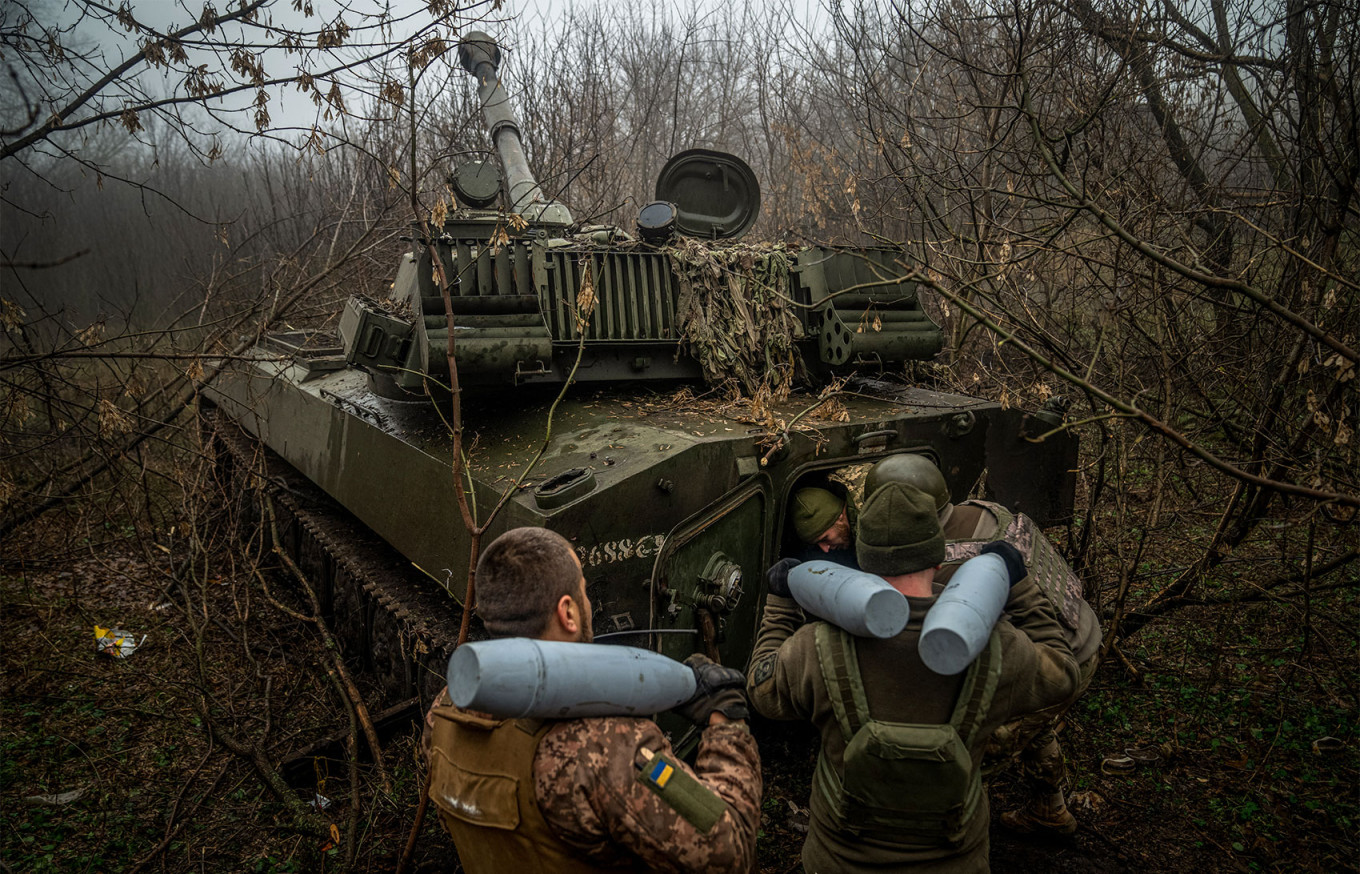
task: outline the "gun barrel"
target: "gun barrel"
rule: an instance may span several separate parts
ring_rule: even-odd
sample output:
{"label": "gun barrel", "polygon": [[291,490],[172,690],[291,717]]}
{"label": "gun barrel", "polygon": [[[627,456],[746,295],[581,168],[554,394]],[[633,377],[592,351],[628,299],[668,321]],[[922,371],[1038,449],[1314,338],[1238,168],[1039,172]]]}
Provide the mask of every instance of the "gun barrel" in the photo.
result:
{"label": "gun barrel", "polygon": [[484,118],[505,172],[511,203],[511,210],[532,219],[568,224],[573,220],[570,213],[564,205],[545,196],[529,167],[522,143],[521,134],[508,94],[499,78],[500,50],[494,39],[484,32],[474,31],[467,34],[459,46],[459,59],[463,67],[477,79]]}

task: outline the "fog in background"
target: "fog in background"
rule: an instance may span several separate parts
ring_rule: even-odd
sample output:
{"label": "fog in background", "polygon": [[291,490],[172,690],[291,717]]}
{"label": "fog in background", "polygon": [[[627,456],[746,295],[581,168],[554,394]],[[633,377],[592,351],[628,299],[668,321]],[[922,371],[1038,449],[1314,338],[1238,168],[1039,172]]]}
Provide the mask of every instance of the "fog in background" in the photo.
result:
{"label": "fog in background", "polygon": [[[331,4],[299,25],[253,25],[254,44],[236,45],[227,26],[215,38],[147,43],[157,71],[116,82],[92,104],[57,118],[19,93],[75,69],[49,104],[68,105],[101,66],[75,35],[60,52],[19,25],[28,5],[0,5],[5,64],[29,64],[0,96],[1,306],[13,390],[9,435],[27,437],[35,459],[80,416],[103,439],[120,433],[119,409],[162,424],[180,414],[223,349],[243,352],[268,330],[331,325],[346,295],[384,292],[415,218],[437,226],[453,205],[444,180],[457,161],[489,155],[473,84],[451,51],[459,34],[486,28],[505,45],[504,81],[518,108],[528,157],[547,193],[568,203],[579,220],[631,225],[667,157],[700,146],[745,157],[762,183],[761,213],[750,240],[883,246],[912,278],[949,337],[939,358],[899,377],[1031,409],[1063,393],[1090,455],[1077,473],[1088,515],[1068,533],[1078,575],[1116,581],[1108,640],[1122,639],[1188,606],[1267,600],[1313,574],[1315,538],[1355,531],[1360,380],[1360,5],[1329,0],[1163,0],[1145,10],[1112,0],[843,0],[814,13],[797,3],[569,5],[507,21],[512,9],[431,1],[397,5],[378,27],[336,18]],[[164,393],[133,391],[121,359],[70,416],[59,405],[66,370],[103,355],[122,320],[187,329],[172,357],[146,336],[127,360],[162,360],[179,393],[164,413]],[[1341,570],[1357,556],[1352,545],[1318,558],[1316,566]],[[1266,570],[1235,595],[1244,560]],[[45,469],[24,487],[41,494],[58,474]],[[53,352],[32,337],[50,327],[62,346]],[[159,93],[189,94],[182,104],[159,101]],[[200,96],[221,85],[231,100]],[[72,495],[89,479],[68,475]]]}
{"label": "fog in background", "polygon": [[[416,88],[415,113],[385,100],[371,83],[379,69],[400,82],[407,71],[392,58],[351,73],[342,114],[328,101],[318,102],[291,85],[269,90],[267,127],[251,125],[252,92],[246,91],[154,116],[144,113],[135,133],[115,118],[51,138],[18,158],[0,162],[0,282],[7,297],[29,310],[41,309],[76,329],[97,321],[138,326],[200,320],[215,283],[235,265],[296,246],[351,195],[357,173],[378,189],[394,173],[409,178],[410,125],[416,123],[421,189],[437,194],[455,159],[488,155],[473,83],[449,50],[425,67]],[[772,168],[770,84],[778,77],[806,75],[808,56],[795,50],[825,13],[813,6],[785,7],[705,3],[684,9],[649,2],[552,4],[544,2],[472,9],[460,18],[461,29],[487,29],[505,46],[504,74],[522,118],[529,155],[546,189],[568,200],[581,218],[630,223],[638,205],[651,199],[652,180],[670,153],[699,146],[730,150],[752,162],[764,186],[780,176]],[[90,54],[90,65],[72,65],[85,80],[137,50],[128,34],[103,22],[72,18],[73,6],[52,2],[36,6],[36,17],[68,25],[67,44]],[[134,4],[140,21],[163,30],[194,20],[183,4]],[[397,23],[381,36],[395,45],[426,21],[423,2],[406,0],[392,5]],[[133,95],[156,97],[174,91],[169,72],[149,67],[130,79]],[[285,4],[268,7],[270,23],[302,31],[331,20],[318,2],[318,14],[308,20]],[[35,90],[10,52],[5,62],[21,76],[3,83],[6,127],[23,115],[15,84]],[[260,55],[270,75],[281,75],[298,61],[277,51]],[[768,234],[789,212],[767,194],[766,220],[757,231]],[[384,202],[395,228],[412,217],[395,206],[404,178]],[[394,240],[385,258],[393,271],[402,245]],[[190,48],[190,65],[214,59]],[[221,39],[251,39],[238,31]]]}

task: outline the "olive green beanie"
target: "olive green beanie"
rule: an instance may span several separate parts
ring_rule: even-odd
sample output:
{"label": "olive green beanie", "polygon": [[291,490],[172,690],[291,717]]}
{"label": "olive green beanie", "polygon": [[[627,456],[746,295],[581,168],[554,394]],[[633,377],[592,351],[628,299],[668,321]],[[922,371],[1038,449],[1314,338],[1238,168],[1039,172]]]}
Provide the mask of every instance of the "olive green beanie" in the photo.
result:
{"label": "olive green beanie", "polygon": [[809,487],[801,489],[795,493],[793,501],[793,519],[795,531],[799,538],[806,543],[813,544],[836,522],[845,506],[845,502],[833,493],[821,488]]}
{"label": "olive green beanie", "polygon": [[945,542],[936,511],[934,499],[921,490],[905,483],[893,482],[880,487],[869,497],[860,513],[856,544],[856,556],[861,569],[869,573],[892,576],[912,573],[941,564],[945,557]]}

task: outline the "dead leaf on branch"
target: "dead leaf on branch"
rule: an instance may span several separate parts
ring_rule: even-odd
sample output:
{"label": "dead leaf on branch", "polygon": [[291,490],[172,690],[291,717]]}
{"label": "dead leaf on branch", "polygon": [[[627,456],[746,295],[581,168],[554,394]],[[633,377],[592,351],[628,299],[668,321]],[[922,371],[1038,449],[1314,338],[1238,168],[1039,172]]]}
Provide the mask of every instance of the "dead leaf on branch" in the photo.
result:
{"label": "dead leaf on branch", "polygon": [[105,326],[103,322],[95,322],[78,332],[75,337],[76,342],[82,346],[90,346],[98,344],[103,341],[105,333]]}
{"label": "dead leaf on branch", "polygon": [[489,241],[489,247],[492,255],[498,254],[502,248],[509,244],[509,237],[506,229],[502,226],[498,225],[493,232]]}
{"label": "dead leaf on branch", "polygon": [[98,416],[99,432],[101,437],[108,437],[113,435],[130,433],[132,429],[132,419],[112,402],[106,399],[100,399],[98,406]]}
{"label": "dead leaf on branch", "polygon": [[580,282],[580,289],[577,295],[577,310],[575,318],[577,332],[583,332],[593,312],[596,300],[593,276],[593,261],[588,258],[583,261]]}
{"label": "dead leaf on branch", "polygon": [[26,317],[26,312],[16,304],[6,299],[0,299],[0,325],[7,331],[19,328]]}

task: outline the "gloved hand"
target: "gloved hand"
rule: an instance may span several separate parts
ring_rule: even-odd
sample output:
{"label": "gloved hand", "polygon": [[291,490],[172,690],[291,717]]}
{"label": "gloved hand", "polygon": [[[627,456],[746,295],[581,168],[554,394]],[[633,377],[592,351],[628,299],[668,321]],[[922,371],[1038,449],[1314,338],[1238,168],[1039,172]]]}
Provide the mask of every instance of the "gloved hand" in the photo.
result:
{"label": "gloved hand", "polygon": [[693,670],[696,681],[696,693],[689,701],[674,708],[674,712],[701,727],[707,726],[711,713],[718,712],[732,720],[744,720],[749,718],[749,710],[744,689],[746,677],[742,671],[717,664],[702,654],[693,654],[683,662]]}
{"label": "gloved hand", "polygon": [[781,597],[788,598],[792,597],[788,582],[788,576],[791,569],[801,564],[800,560],[791,557],[783,559],[770,567],[766,572],[766,578],[767,588],[770,593]]}
{"label": "gloved hand", "polygon": [[996,554],[1004,560],[1009,578],[1009,583],[1012,587],[1027,576],[1028,572],[1022,555],[1017,548],[1005,541],[998,540],[988,543],[982,547],[979,554]]}

